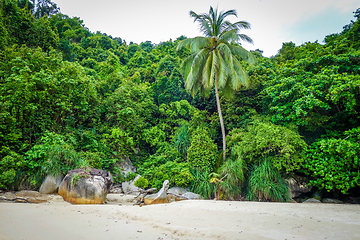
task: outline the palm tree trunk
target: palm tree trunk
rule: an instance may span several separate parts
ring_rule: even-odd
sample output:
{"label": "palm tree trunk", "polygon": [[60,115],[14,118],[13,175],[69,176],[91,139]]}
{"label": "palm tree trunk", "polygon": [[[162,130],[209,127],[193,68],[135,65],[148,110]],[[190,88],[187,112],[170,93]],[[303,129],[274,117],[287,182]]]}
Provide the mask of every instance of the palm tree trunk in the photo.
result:
{"label": "palm tree trunk", "polygon": [[218,81],[216,73],[215,75],[215,90],[217,106],[219,117],[222,132],[223,144],[223,159],[225,162],[226,158],[226,144],[225,129],[222,115],[221,110],[220,102],[219,98],[218,87]]}

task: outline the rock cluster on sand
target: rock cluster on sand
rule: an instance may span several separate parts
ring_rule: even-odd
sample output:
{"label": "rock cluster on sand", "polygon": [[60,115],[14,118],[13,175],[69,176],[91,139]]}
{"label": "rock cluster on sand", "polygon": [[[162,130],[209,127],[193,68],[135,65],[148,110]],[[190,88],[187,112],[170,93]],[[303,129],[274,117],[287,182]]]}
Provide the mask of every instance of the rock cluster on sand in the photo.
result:
{"label": "rock cluster on sand", "polygon": [[73,204],[102,204],[104,201],[112,183],[110,175],[107,171],[96,169],[90,168],[85,169],[80,169],[70,170],[65,177],[62,182],[57,193],[64,198],[64,200]]}
{"label": "rock cluster on sand", "polygon": [[167,193],[168,193],[168,199],[171,199],[176,201],[187,200],[194,200],[203,199],[201,196],[201,195],[193,193],[194,192],[189,192],[187,189],[179,187],[173,187],[169,189]]}
{"label": "rock cluster on sand", "polygon": [[202,198],[199,194],[191,193],[193,192],[188,192],[187,189],[182,188],[178,187],[174,187],[170,189],[169,188],[169,181],[165,180],[161,189],[158,193],[149,195],[146,195],[143,200],[145,205],[156,204],[167,203],[172,200],[173,201],[189,200],[202,199]]}
{"label": "rock cluster on sand", "polygon": [[145,205],[156,204],[167,203],[169,202],[167,196],[167,192],[169,188],[169,182],[170,181],[166,180],[163,182],[163,186],[159,192],[155,194],[148,195],[144,197],[144,201]]}

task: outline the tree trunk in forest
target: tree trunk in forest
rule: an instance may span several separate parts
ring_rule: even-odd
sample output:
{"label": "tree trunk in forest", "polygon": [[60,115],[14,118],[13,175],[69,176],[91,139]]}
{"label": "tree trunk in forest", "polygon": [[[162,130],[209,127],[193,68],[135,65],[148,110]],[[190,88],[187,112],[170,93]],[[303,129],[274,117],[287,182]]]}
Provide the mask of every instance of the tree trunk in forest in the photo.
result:
{"label": "tree trunk in forest", "polygon": [[216,98],[217,106],[219,117],[222,132],[223,144],[223,159],[225,162],[226,158],[226,142],[225,129],[222,115],[221,110],[220,102],[219,98],[218,87],[218,79],[216,73],[215,76],[215,88]]}

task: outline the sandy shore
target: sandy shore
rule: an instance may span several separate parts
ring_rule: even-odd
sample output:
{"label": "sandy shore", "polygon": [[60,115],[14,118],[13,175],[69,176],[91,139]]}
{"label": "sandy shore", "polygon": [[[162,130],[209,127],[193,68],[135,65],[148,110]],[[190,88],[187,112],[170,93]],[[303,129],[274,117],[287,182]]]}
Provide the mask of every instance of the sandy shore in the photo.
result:
{"label": "sandy shore", "polygon": [[289,239],[360,239],[360,205],[328,204],[238,202],[206,200],[183,201],[160,205],[140,206],[111,204],[97,205],[74,205],[59,200],[38,204],[0,202],[0,239],[35,239],[39,240],[46,239],[138,239]]}

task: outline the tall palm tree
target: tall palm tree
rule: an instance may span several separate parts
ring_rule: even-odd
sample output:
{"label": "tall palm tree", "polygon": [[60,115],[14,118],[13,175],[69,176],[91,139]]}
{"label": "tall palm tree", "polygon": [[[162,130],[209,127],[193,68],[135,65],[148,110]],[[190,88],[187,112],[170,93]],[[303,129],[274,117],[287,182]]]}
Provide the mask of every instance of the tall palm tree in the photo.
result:
{"label": "tall palm tree", "polygon": [[218,112],[221,126],[223,142],[223,155],[224,161],[226,156],[226,150],[225,129],[222,116],[219,95],[219,88],[225,96],[231,96],[235,90],[237,90],[242,86],[248,86],[248,76],[238,60],[242,59],[250,63],[254,63],[254,59],[252,55],[238,44],[240,40],[252,43],[252,39],[247,35],[238,33],[243,29],[250,29],[250,24],[245,21],[240,21],[232,23],[225,18],[232,15],[237,17],[236,10],[222,11],[218,12],[218,9],[214,9],[210,7],[209,13],[197,14],[190,10],[190,15],[194,20],[200,24],[200,30],[206,36],[184,39],[178,44],[177,49],[178,50],[189,46],[191,53],[182,63],[181,68],[185,81],[185,89],[194,97],[198,92],[204,96],[208,96],[211,89],[215,86],[216,99]]}

